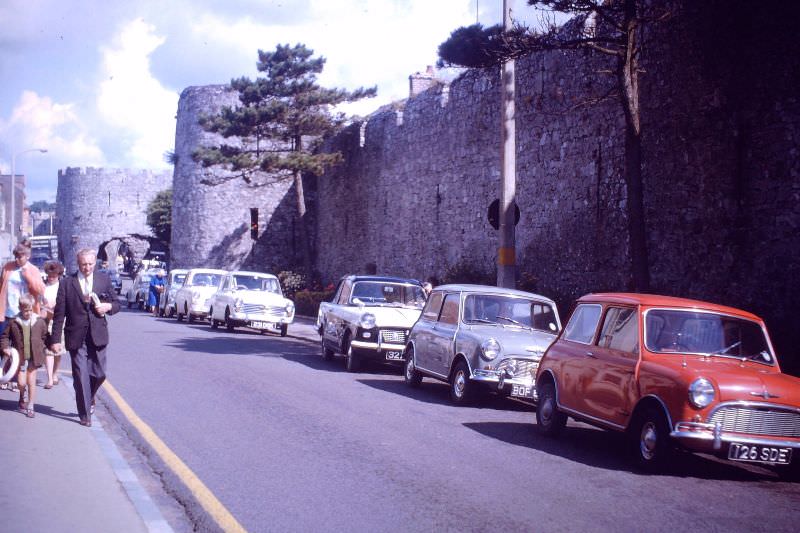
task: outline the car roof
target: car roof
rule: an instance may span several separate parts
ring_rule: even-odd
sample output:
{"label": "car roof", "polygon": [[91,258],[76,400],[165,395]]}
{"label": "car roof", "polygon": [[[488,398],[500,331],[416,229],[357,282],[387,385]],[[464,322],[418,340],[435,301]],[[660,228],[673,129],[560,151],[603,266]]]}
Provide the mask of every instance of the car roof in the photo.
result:
{"label": "car roof", "polygon": [[365,275],[349,275],[342,278],[343,279],[348,279],[354,282],[363,281],[388,282],[395,283],[401,283],[418,285],[422,285],[417,279],[404,278],[389,276]]}
{"label": "car roof", "polygon": [[226,270],[219,269],[199,268],[192,268],[187,273],[198,273],[221,274],[226,274],[229,272]]}
{"label": "car roof", "polygon": [[694,309],[698,309],[726,314],[741,316],[752,320],[761,321],[760,317],[752,313],[736,308],[704,301],[686,298],[651,294],[633,293],[590,293],[579,298],[576,303],[597,303],[601,302],[643,306],[648,307],[664,307]]}
{"label": "car roof", "polygon": [[448,284],[435,287],[435,291],[467,292],[471,293],[492,294],[499,294],[510,295],[534,299],[547,302],[555,306],[555,302],[550,298],[534,293],[519,290],[487,285],[467,284]]}
{"label": "car roof", "polygon": [[231,275],[249,275],[265,277],[275,279],[277,279],[277,276],[267,273],[254,271],[238,270],[233,271],[229,271]]}

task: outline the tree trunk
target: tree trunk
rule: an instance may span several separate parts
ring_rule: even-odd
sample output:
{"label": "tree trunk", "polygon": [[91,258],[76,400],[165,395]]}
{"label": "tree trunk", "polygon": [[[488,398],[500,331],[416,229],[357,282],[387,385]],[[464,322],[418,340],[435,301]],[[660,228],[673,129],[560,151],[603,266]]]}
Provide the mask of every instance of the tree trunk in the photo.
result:
{"label": "tree trunk", "polygon": [[624,58],[620,58],[619,69],[619,82],[622,89],[622,99],[626,125],[625,140],[624,173],[626,185],[627,200],[626,204],[629,238],[629,250],[631,266],[632,290],[639,292],[649,291],[649,272],[647,238],[644,209],[642,166],[642,156],[638,76],[638,57],[639,53],[638,32],[638,23],[636,19],[636,0],[625,0],[625,19],[624,23],[626,44]]}
{"label": "tree trunk", "polygon": [[[295,171],[293,175],[293,180],[296,193],[296,203],[300,233],[300,244],[303,262],[303,267],[307,276],[311,276],[313,269],[311,254],[310,235],[306,213],[306,208],[302,176],[301,171]],[[302,150],[302,137],[295,137],[294,147],[294,151],[298,151]]]}

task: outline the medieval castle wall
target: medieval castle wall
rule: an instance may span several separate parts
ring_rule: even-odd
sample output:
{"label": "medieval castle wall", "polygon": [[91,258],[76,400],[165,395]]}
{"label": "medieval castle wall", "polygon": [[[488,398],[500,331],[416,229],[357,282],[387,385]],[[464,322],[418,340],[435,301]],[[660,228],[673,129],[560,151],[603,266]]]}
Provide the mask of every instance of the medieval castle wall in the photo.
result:
{"label": "medieval castle wall", "polygon": [[[173,193],[173,229],[171,243],[172,266],[182,268],[198,266],[229,269],[240,268],[253,268],[273,270],[297,264],[295,244],[298,232],[294,204],[294,191],[289,180],[276,182],[268,176],[257,176],[251,185],[218,169],[205,168],[192,157],[198,147],[218,145],[225,140],[220,136],[204,130],[197,120],[204,114],[217,114],[224,106],[237,106],[238,96],[225,85],[188,87],[182,92],[178,107],[175,152],[176,158]],[[258,239],[252,239],[250,233],[251,209],[258,209]]]}
{"label": "medieval castle wall", "polygon": [[146,208],[158,192],[168,189],[172,183],[172,171],[155,172],[147,170],[92,168],[76,168],[70,167],[59,171],[56,205],[58,236],[61,255],[68,272],[74,271],[77,267],[75,256],[77,251],[83,248],[99,249],[103,245],[112,241],[128,241],[133,246],[139,245],[143,249],[134,251],[141,257],[149,247],[148,238],[154,238],[146,220]]}

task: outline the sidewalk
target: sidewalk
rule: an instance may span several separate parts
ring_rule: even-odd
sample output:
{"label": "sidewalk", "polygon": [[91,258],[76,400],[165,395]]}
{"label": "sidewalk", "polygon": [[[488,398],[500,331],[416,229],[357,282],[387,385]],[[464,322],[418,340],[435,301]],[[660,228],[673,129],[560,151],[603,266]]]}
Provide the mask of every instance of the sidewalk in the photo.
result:
{"label": "sidewalk", "polygon": [[[0,389],[0,471],[4,481],[0,486],[0,530],[55,533],[83,531],[168,532],[172,530],[148,495],[104,428],[100,416],[93,416],[91,429],[79,425],[71,377],[63,371],[69,368],[68,358],[61,365],[61,383],[46,391],[42,386],[46,374],[43,368],[39,370],[36,403],[36,416],[32,419],[17,411],[18,393]],[[315,343],[320,342],[313,318],[298,316],[289,327],[287,337]]]}
{"label": "sidewalk", "polygon": [[33,532],[118,531],[122,532],[171,531],[103,428],[98,416],[93,417],[93,426],[89,428],[79,425],[71,378],[62,373],[60,384],[47,391],[41,385],[45,372],[40,370],[36,398],[36,416],[32,419],[17,411],[18,393],[0,389],[0,466],[4,482],[0,484],[0,513],[4,529],[10,531]]}

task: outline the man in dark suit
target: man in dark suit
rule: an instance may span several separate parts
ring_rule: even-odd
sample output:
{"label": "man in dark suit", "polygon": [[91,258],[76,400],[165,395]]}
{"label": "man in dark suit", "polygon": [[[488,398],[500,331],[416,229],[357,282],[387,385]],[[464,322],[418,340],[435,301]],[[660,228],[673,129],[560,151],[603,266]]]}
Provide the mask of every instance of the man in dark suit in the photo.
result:
{"label": "man in dark suit", "polygon": [[108,274],[95,270],[96,260],[96,252],[92,249],[81,249],[77,255],[78,271],[62,280],[59,286],[53,317],[51,349],[54,353],[59,353],[63,326],[66,348],[70,353],[74,387],[80,423],[91,428],[91,415],[94,410],[94,399],[98,390],[105,380],[106,350],[109,340],[106,317],[119,311],[120,306],[117,300]]}

